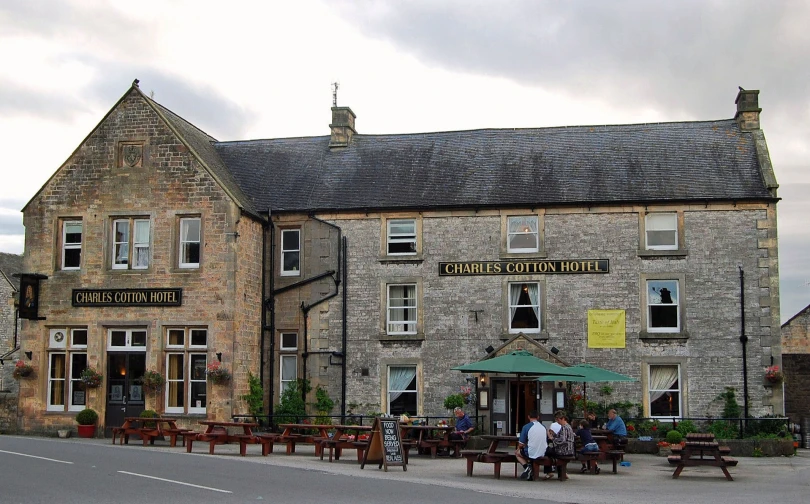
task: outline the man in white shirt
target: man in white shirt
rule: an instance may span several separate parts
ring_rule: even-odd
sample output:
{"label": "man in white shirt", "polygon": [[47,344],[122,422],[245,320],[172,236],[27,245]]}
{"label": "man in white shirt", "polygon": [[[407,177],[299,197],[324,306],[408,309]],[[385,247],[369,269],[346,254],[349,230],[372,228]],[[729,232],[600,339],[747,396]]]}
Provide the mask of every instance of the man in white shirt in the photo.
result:
{"label": "man in white shirt", "polygon": [[529,421],[521,430],[518,445],[515,454],[519,463],[521,463],[524,469],[520,476],[520,479],[531,481],[533,478],[531,460],[538,458],[543,457],[547,448],[547,435],[545,427],[538,420],[538,414],[536,410],[532,410],[528,415]]}

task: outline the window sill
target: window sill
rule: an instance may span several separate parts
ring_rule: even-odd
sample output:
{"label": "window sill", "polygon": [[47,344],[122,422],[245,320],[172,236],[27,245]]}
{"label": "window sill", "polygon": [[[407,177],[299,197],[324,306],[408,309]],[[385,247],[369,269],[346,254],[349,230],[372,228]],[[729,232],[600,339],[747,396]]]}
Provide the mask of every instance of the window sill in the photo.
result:
{"label": "window sill", "polygon": [[201,271],[201,267],[192,268],[188,268],[172,267],[169,271],[173,274],[185,273],[190,274],[198,273]]}
{"label": "window sill", "polygon": [[674,332],[658,332],[640,331],[638,334],[638,338],[642,340],[685,340],[689,338],[689,334],[688,331]]}
{"label": "window sill", "polygon": [[421,264],[424,260],[422,256],[416,255],[408,256],[410,255],[405,255],[401,256],[382,256],[377,259],[382,264]]}
{"label": "window sill", "polygon": [[498,257],[502,260],[510,260],[533,259],[545,259],[548,257],[547,253],[543,250],[536,252],[528,252],[524,253],[514,252],[508,252],[502,251]]}
{"label": "window sill", "polygon": [[[538,341],[548,341],[549,337],[548,331],[543,330],[537,333],[527,333],[523,332],[522,334],[528,338]],[[500,339],[504,341],[511,339],[522,333],[507,333],[509,332],[500,334]]]}
{"label": "window sill", "polygon": [[637,252],[639,257],[644,258],[666,257],[675,258],[680,258],[685,257],[689,254],[687,249],[668,250],[645,250],[638,250]]}
{"label": "window sill", "polygon": [[425,340],[425,334],[421,332],[416,334],[400,335],[396,335],[380,334],[378,337],[379,341],[384,342],[407,342],[416,341],[420,342]]}

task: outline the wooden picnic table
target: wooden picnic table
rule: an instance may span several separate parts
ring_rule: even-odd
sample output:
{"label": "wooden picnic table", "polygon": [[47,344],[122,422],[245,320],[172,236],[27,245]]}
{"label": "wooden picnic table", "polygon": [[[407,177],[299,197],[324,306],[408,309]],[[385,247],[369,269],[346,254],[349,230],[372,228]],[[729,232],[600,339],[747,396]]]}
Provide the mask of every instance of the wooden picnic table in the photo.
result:
{"label": "wooden picnic table", "polygon": [[[209,443],[209,453],[213,455],[215,445],[236,442],[240,442],[240,455],[246,456],[246,444],[255,444],[260,442],[259,438],[253,434],[252,429],[258,426],[258,423],[202,420],[198,424],[206,426],[206,430],[202,433],[187,437],[186,442],[186,446],[187,452],[191,452],[193,441],[203,441]],[[228,431],[229,428],[242,429],[242,434],[233,434]]]}
{"label": "wooden picnic table", "polygon": [[[335,426],[327,424],[315,424],[297,423],[293,424],[278,424],[283,431],[277,439],[278,442],[285,443],[287,447],[286,451],[287,455],[295,453],[295,447],[297,443],[314,444],[316,449],[315,452],[316,456],[320,456],[322,447],[320,441],[329,438],[329,430]],[[313,434],[307,431],[317,430],[317,434]],[[302,433],[299,431],[306,431]]]}
{"label": "wooden picnic table", "polygon": [[668,457],[669,462],[677,466],[673,474],[673,479],[677,479],[685,467],[704,466],[712,466],[719,467],[723,472],[727,480],[734,481],[726,467],[737,466],[737,460],[724,455],[731,451],[726,447],[721,447],[712,433],[689,433],[682,447],[673,450],[673,454]]}
{"label": "wooden picnic table", "polygon": [[616,475],[618,463],[623,460],[624,450],[616,449],[613,443],[613,437],[612,432],[604,430],[599,430],[600,434],[592,434],[597,430],[591,429],[592,437],[599,447],[599,452],[592,452],[580,453],[581,445],[577,446],[577,458],[585,464],[591,474],[595,474],[598,466],[596,461],[603,460],[612,460],[612,472]]}
{"label": "wooden picnic table", "polygon": [[358,439],[362,433],[367,433],[372,430],[372,426],[358,425],[338,425],[331,425],[332,434],[326,438],[319,441],[320,447],[320,456],[323,460],[324,450],[329,450],[329,461],[333,462],[333,451],[334,453],[334,460],[339,460],[341,454],[343,449],[356,449],[358,463],[362,462],[364,453],[369,442]]}
{"label": "wooden picnic table", "polygon": [[[491,442],[486,450],[462,450],[460,455],[467,459],[467,475],[472,476],[475,462],[488,463],[493,464],[495,478],[500,479],[501,463],[515,463],[515,477],[517,477],[517,458],[515,454],[515,448],[518,443],[519,437],[514,435],[484,435],[480,438]],[[567,481],[567,464],[575,457],[556,457],[553,462],[551,458],[543,456],[532,460],[534,474],[539,476],[541,466],[549,466],[556,465],[558,469],[558,481]],[[501,450],[502,446],[506,451]]]}
{"label": "wooden picnic table", "polygon": [[184,431],[184,429],[179,429],[176,424],[177,419],[170,417],[156,417],[152,418],[142,417],[126,417],[121,427],[112,427],[114,445],[117,437],[120,444],[128,444],[130,435],[137,435],[141,437],[144,447],[148,444],[153,444],[156,438],[164,438],[169,435],[172,448],[176,443],[176,438],[179,433]]}
{"label": "wooden picnic table", "polygon": [[449,426],[415,425],[411,424],[400,423],[401,433],[402,440],[409,438],[408,433],[413,432],[417,433],[416,438],[416,445],[421,452],[431,454],[431,458],[436,458],[438,449],[441,448],[454,449],[454,457],[459,455],[458,444],[454,444],[450,439],[450,435],[456,428]]}

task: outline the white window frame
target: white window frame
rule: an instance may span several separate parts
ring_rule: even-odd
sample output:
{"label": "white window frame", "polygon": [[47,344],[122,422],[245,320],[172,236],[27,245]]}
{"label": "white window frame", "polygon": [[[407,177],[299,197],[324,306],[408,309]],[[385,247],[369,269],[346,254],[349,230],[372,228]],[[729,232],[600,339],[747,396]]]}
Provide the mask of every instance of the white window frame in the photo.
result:
{"label": "white window frame", "polygon": [[69,377],[69,383],[67,392],[68,394],[68,411],[80,411],[88,407],[88,392],[85,387],[85,404],[79,405],[73,405],[74,393],[74,387],[80,383],[81,383],[80,373],[78,378],[74,378],[73,367],[74,369],[74,357],[80,355],[84,355],[86,364],[85,369],[89,366],[89,357],[87,351],[79,352],[81,351],[72,352],[68,352],[68,361],[70,365],[67,376]]}
{"label": "white window frame", "polygon": [[[50,352],[48,355],[48,375],[47,398],[47,411],[67,411],[67,399],[65,396],[67,385],[68,361],[68,354],[65,350],[58,352]],[[62,388],[61,403],[54,404],[52,401],[53,397],[53,391],[54,383],[62,382]],[[63,360],[63,375],[59,376],[54,376],[54,357],[61,356]]]}
{"label": "white window frame", "polygon": [[[516,215],[507,217],[507,253],[535,253],[539,252],[539,217],[533,214],[531,215]],[[512,248],[511,245],[512,238],[516,236],[534,236],[535,243],[535,247],[520,247]],[[530,220],[533,220],[534,230],[531,229],[531,224]],[[513,231],[513,223],[519,229]],[[526,221],[524,227],[520,227],[523,222],[521,221]]]}
{"label": "white window frame", "polygon": [[[280,333],[279,339],[280,341],[280,350],[285,351],[296,351],[298,348],[298,333],[296,332],[285,331]],[[295,345],[291,346],[285,344],[285,335],[290,336],[295,336]]]}
{"label": "white window frame", "polygon": [[[667,278],[665,279],[647,279],[645,285],[645,294],[647,329],[648,333],[677,333],[681,332],[681,291],[680,280],[676,278]],[[670,282],[675,284],[676,290],[674,293],[670,292],[670,297],[674,295],[675,303],[654,303],[650,295],[650,283]],[[659,306],[664,307],[675,307],[676,311],[676,327],[652,327],[653,322],[652,309]]]}
{"label": "white window frame", "polygon": [[[180,217],[179,230],[178,267],[185,269],[194,269],[200,267],[202,252],[202,245],[201,241],[202,235],[202,221],[200,217]],[[196,243],[198,250],[198,262],[184,262],[187,247],[191,246]],[[196,221],[198,229],[198,234],[195,239],[189,239],[186,237],[188,224]]]}
{"label": "white window frame", "polygon": [[[646,399],[650,414],[650,418],[663,419],[678,419],[683,417],[683,391],[682,366],[678,363],[662,363],[653,363],[647,364],[647,383],[648,387]],[[678,415],[657,416],[653,414],[652,407],[652,394],[658,392],[663,393],[672,392],[677,392],[678,402]],[[652,367],[662,367],[660,366],[677,367],[677,380],[678,388],[658,389],[653,389],[652,376]]]}
{"label": "white window frame", "polygon": [[[280,385],[279,390],[279,394],[282,394],[288,385],[296,381],[298,377],[298,358],[297,354],[281,354],[279,357],[279,381]],[[285,369],[284,362],[289,360],[293,361],[294,365],[292,369],[294,369],[294,377],[285,377],[284,372]]]}
{"label": "white window frame", "polygon": [[[386,255],[393,256],[416,256],[418,251],[417,244],[417,223],[415,218],[407,218],[405,219],[388,219],[386,226],[387,230],[386,249]],[[396,244],[402,244],[405,243],[412,243],[413,252],[391,252],[391,245]],[[392,231],[392,226],[402,226],[409,225],[413,227],[413,232],[401,232],[397,233]]]}
{"label": "white window frame", "polygon": [[[146,344],[148,337],[148,331],[144,328],[119,328],[109,328],[107,332],[107,347],[108,351],[146,351]],[[114,332],[125,332],[125,345],[113,345],[112,336]],[[135,344],[134,333],[143,333],[144,344],[142,345]]]}
{"label": "white window frame", "polygon": [[[508,333],[513,334],[521,333],[533,334],[542,332],[543,327],[542,318],[543,292],[541,288],[540,282],[524,281],[507,282],[508,319]],[[514,316],[514,312],[520,308],[527,308],[534,309],[538,322],[538,328],[513,328],[512,324]],[[535,285],[537,290],[537,304],[517,304],[518,300],[514,301],[512,296],[513,286],[519,289],[524,285]]]}
{"label": "white window frame", "polygon": [[[419,367],[414,364],[389,364],[386,369],[386,381],[387,379],[386,388],[387,388],[385,399],[386,415],[391,413],[391,393],[412,393],[415,397],[415,401],[414,401],[418,409],[419,401]],[[414,377],[416,381],[414,390],[401,389],[392,389],[391,372],[392,368],[412,368],[414,372]],[[414,410],[411,414],[417,414]]]}
{"label": "white window frame", "polygon": [[[393,283],[386,286],[386,333],[389,335],[410,335],[417,334],[418,328],[418,287],[416,283]],[[403,297],[398,299],[402,299],[404,303],[398,304],[392,300],[392,288],[408,288],[412,293],[412,297],[406,297],[407,292],[403,289]],[[392,316],[395,310],[403,310],[403,317],[407,315],[409,317],[402,320],[394,320]],[[412,305],[409,305],[404,301],[412,299]],[[402,330],[398,330],[397,326],[402,326]],[[412,327],[412,329],[405,329],[408,327]]]}
{"label": "white window frame", "polygon": [[[280,276],[299,276],[301,267],[301,229],[285,229],[281,231],[281,241]],[[292,253],[298,254],[297,269],[285,269],[285,257],[289,254],[294,254]],[[285,241],[284,239],[285,235],[292,234],[294,233],[297,235],[298,239],[296,248],[285,249],[284,246]]]}
{"label": "white window frame", "polygon": [[[61,262],[61,269],[67,271],[78,270],[81,268],[82,258],[82,248],[84,236],[83,229],[83,222],[80,220],[66,220],[62,222],[62,239]],[[67,241],[67,230],[68,226],[74,226],[77,225],[81,228],[80,239],[78,243],[73,242],[69,243]],[[66,266],[66,254],[68,250],[76,250],[79,249],[79,264],[76,266]]]}
{"label": "white window frame", "polygon": [[[81,377],[74,378],[74,356],[84,355],[85,369],[89,364],[89,356],[87,350],[87,344],[74,344],[75,333],[83,332],[87,335],[87,328],[58,328],[49,330],[51,333],[58,332],[70,335],[69,341],[62,341],[63,346],[50,347],[47,360],[47,388],[46,411],[79,411],[87,407],[87,394],[85,390],[85,405],[73,405],[74,396],[73,392]],[[61,404],[52,404],[52,396],[54,384],[58,382],[62,383],[62,391]],[[53,362],[54,356],[63,356],[63,374],[59,376],[54,376]],[[83,367],[76,375],[80,376]]]}
{"label": "white window frame", "polygon": [[[87,347],[88,330],[83,328],[70,329],[70,344],[71,348],[78,349],[86,349]],[[79,332],[85,332],[85,344],[79,344],[75,342],[75,334]]]}
{"label": "white window frame", "polygon": [[[165,371],[164,376],[166,380],[164,392],[164,408],[167,413],[194,414],[205,414],[207,410],[207,405],[209,401],[207,383],[205,387],[205,406],[197,407],[192,404],[192,383],[206,383],[206,376],[204,371],[201,378],[194,378],[193,362],[195,357],[202,356],[206,369],[209,362],[207,349],[209,348],[210,332],[208,327],[188,326],[186,327],[167,327],[165,331]],[[169,391],[171,384],[178,384],[182,389],[183,406],[169,406],[170,395]],[[182,360],[181,378],[169,376],[171,355],[179,355]],[[205,337],[205,344],[193,344],[193,333],[203,333]],[[170,344],[170,336],[172,332],[182,334],[182,343]]]}
{"label": "white window frame", "polygon": [[[671,213],[658,212],[654,213],[650,213],[645,216],[645,245],[647,250],[678,250],[679,245],[678,214],[674,212]],[[674,244],[660,245],[650,245],[650,232],[671,232],[674,238]]]}
{"label": "white window frame", "polygon": [[[150,251],[151,227],[150,219],[138,218],[118,218],[113,220],[112,231],[112,248],[111,252],[112,256],[111,261],[112,269],[146,269],[150,266],[151,259],[149,255]],[[126,262],[118,263],[119,257],[118,250],[120,245],[126,247]],[[120,242],[118,239],[118,233],[117,231],[118,225],[127,225],[127,230]],[[136,258],[145,248],[146,264],[142,265],[136,264]],[[147,234],[146,241],[139,240],[138,233],[138,229],[143,227],[145,224]]]}

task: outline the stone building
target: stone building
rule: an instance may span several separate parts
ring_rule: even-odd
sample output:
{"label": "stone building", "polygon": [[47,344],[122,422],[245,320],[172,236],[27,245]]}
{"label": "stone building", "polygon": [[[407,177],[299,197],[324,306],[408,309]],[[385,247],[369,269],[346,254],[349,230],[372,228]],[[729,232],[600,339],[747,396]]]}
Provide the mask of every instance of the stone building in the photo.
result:
{"label": "stone building", "polygon": [[[219,351],[236,376],[228,387],[204,386],[207,409],[170,410],[192,420],[195,413],[218,417],[247,413],[239,400],[248,370],[262,377],[270,414],[282,389],[298,377],[324,387],[337,402],[335,413],[376,411],[425,415],[446,414],[442,400],[473,380],[488,402],[478,404],[488,430],[514,431],[522,412],[536,407],[546,414],[566,401],[560,383],[537,384],[511,376],[466,376],[450,368],[519,347],[561,364],[592,363],[635,377],[640,381],[616,387],[616,395],[641,405],[642,415],[663,418],[716,416],[723,406],[714,399],[728,385],[735,387],[752,415],[783,412],[782,393],[764,385],[764,366],[781,361],[776,220],[777,186],[759,120],[758,91],[739,91],[735,118],[697,122],[525,129],[491,129],[399,135],[360,135],[351,108],[333,107],[329,136],[218,142],[132,87],[26,208],[26,272],[42,274],[42,320],[24,323],[24,346],[43,369],[66,352],[51,345],[56,331],[86,330],[89,362],[114,375],[112,333],[141,331],[138,350],[146,366],[172,378],[173,331],[206,331],[207,346],[181,349],[209,363]],[[76,295],[125,289],[183,289],[180,306],[96,306],[75,306]],[[68,400],[59,413],[49,413],[52,385],[41,380],[23,386],[24,429],[33,429],[67,421]],[[201,224],[199,266],[189,271],[181,261],[187,217]],[[134,234],[140,221],[146,239],[132,235],[129,250],[148,249],[120,266],[116,225],[125,220]],[[107,426],[112,422],[110,375],[106,394],[89,391],[88,404],[107,409]],[[157,397],[144,403],[169,412],[170,383]],[[191,390],[199,380],[184,378],[183,386]],[[78,239],[81,259],[70,254]],[[138,257],[149,261],[141,272]]]}
{"label": "stone building", "polygon": [[19,289],[19,279],[13,275],[21,273],[22,261],[22,256],[14,254],[0,252],[0,433],[16,431],[16,418],[18,386],[12,375],[15,362],[20,356],[18,342],[18,332],[19,326],[16,314],[16,302]]}
{"label": "stone building", "polygon": [[785,394],[785,413],[792,422],[803,425],[805,440],[808,435],[807,431],[810,427],[810,304],[795,315],[781,326],[782,345],[783,371],[785,378],[784,390]]}

